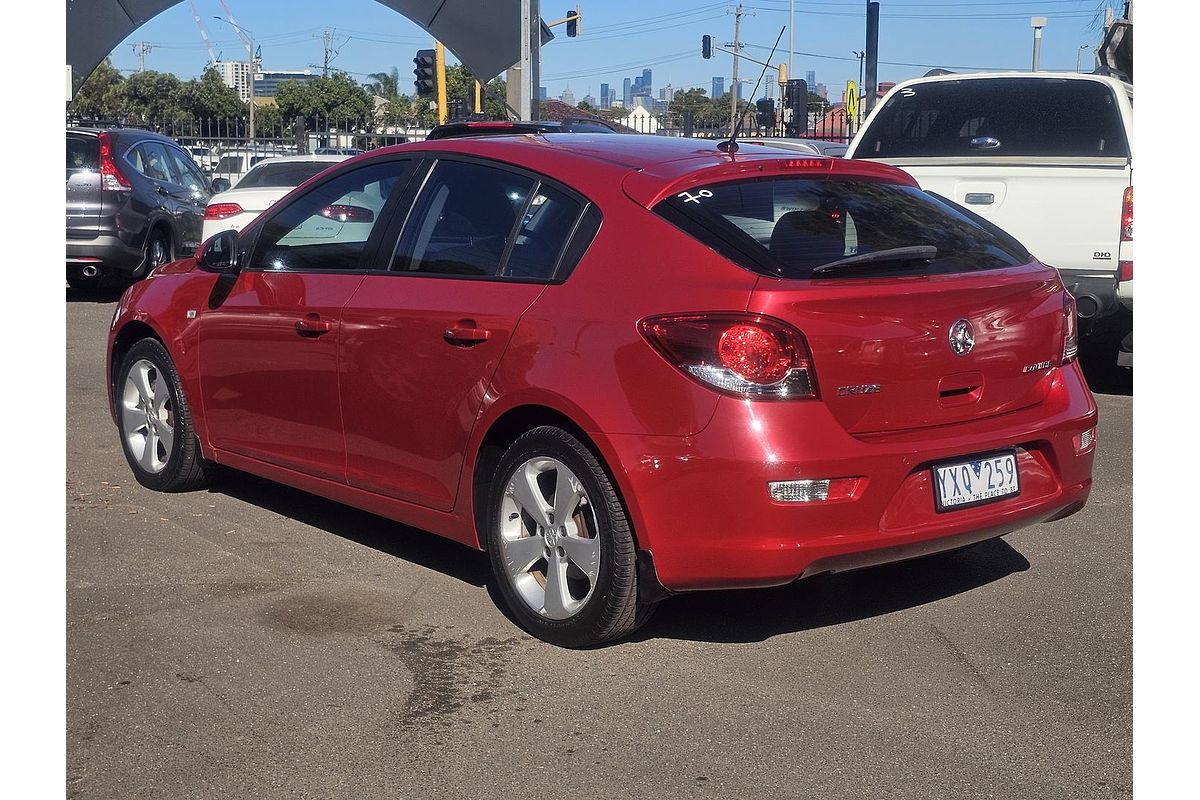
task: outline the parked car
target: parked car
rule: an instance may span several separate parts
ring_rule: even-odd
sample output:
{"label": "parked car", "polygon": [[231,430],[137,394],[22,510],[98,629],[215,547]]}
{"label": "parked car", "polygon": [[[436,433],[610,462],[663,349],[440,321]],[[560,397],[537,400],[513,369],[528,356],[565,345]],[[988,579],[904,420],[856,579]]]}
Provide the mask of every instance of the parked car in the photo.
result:
{"label": "parked car", "polygon": [[767,137],[742,140],[741,144],[758,144],[812,154],[833,157],[844,157],[848,148],[848,144],[816,139],[809,139],[785,137]]}
{"label": "parked car", "polygon": [[228,181],[231,185],[237,182],[239,178],[257,164],[267,159],[281,156],[281,154],[255,148],[245,149],[238,148],[224,151],[218,160],[211,173],[213,180],[222,179]]}
{"label": "parked car", "polygon": [[[787,156],[764,147],[728,154],[696,140],[661,137],[547,134],[441,140],[381,149],[329,169],[237,231],[221,232],[195,256],[164,266],[121,298],[107,344],[111,410],[129,466],[141,484],[164,492],[198,488],[211,463],[243,470],[402,521],[487,551],[503,597],[522,626],[551,643],[580,647],[628,635],[670,592],[768,585],[961,547],[1079,511],[1091,488],[1097,410],[1077,362],[1074,302],[1059,278],[998,227],[926,192],[901,170],[868,162]],[[304,231],[345,215],[370,223],[313,241]],[[385,198],[379,210],[358,207],[363,194]]]}
{"label": "parked car", "polygon": [[222,230],[239,230],[260,213],[293,189],[336,163],[346,160],[350,156],[340,155],[313,155],[270,158],[260,162],[239,178],[234,187],[211,197],[204,215],[203,241]]}
{"label": "parked car", "polygon": [[359,148],[349,147],[322,147],[314,150],[312,154],[319,155],[337,155],[352,156],[361,154],[366,151]]}
{"label": "parked car", "polygon": [[190,145],[185,147],[186,151],[190,154],[198,166],[205,172],[211,172],[216,166],[216,158],[212,148],[202,145]]}
{"label": "parked car", "polygon": [[1132,286],[1120,287],[1132,280],[1133,246],[1132,221],[1132,85],[1107,77],[1068,72],[948,74],[897,83],[865,122],[846,155],[851,158],[876,160],[898,166],[915,177],[922,187],[961,204],[1015,236],[1043,262],[1056,267],[1077,301],[1082,333],[1104,343],[1127,340],[1116,356],[1119,363],[1132,367],[1132,314],[1119,312],[1121,295],[1132,306]]}
{"label": "parked car", "polygon": [[587,118],[568,118],[561,120],[520,121],[460,121],[447,123],[434,127],[425,140],[501,135],[557,133],[618,133],[617,128],[602,120]]}
{"label": "parked car", "polygon": [[211,190],[207,180],[189,154],[168,138],[148,131],[130,128],[70,128],[66,129],[66,277],[71,287],[89,286],[108,276],[135,280],[177,255],[193,252],[200,242],[203,215]]}

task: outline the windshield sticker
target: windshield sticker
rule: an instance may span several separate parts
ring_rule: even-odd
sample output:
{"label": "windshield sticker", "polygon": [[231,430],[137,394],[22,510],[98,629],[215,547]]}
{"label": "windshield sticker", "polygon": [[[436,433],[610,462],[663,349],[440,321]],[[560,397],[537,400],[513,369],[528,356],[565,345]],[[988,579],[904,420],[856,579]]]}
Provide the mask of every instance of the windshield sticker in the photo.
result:
{"label": "windshield sticker", "polygon": [[714,193],[706,189],[701,189],[694,195],[689,192],[685,191],[678,194],[677,197],[683,198],[685,203],[692,202],[699,204],[702,198],[712,198]]}

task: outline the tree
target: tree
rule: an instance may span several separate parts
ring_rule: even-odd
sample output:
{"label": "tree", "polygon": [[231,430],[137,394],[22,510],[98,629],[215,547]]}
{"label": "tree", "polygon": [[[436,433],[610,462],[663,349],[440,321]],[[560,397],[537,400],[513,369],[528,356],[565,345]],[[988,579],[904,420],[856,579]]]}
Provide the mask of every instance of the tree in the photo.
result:
{"label": "tree", "polygon": [[584,100],[577,103],[577,108],[581,111],[592,113],[596,113],[597,109],[585,100]]}
{"label": "tree", "polygon": [[283,119],[290,120],[299,115],[306,118],[310,129],[321,127],[318,123],[318,117],[339,121],[360,121],[366,119],[373,110],[373,102],[365,89],[343,73],[338,72],[329,77],[317,78],[305,81],[291,80],[282,82],[278,85],[275,100]]}
{"label": "tree", "polygon": [[118,70],[113,67],[110,59],[106,58],[87,78],[80,87],[69,107],[69,113],[73,116],[86,119],[98,119],[110,117],[116,113],[117,95],[120,91],[123,80]]}
{"label": "tree", "polygon": [[[469,113],[473,113],[474,105],[474,85],[476,77],[461,65],[454,65],[446,67],[446,92],[450,108],[454,108],[455,101],[465,101]],[[485,93],[482,93],[482,113],[486,118],[501,120],[508,118],[503,106],[495,101]],[[487,90],[496,97],[504,98],[506,94],[506,85],[504,80],[496,78],[487,84]]]}
{"label": "tree", "polygon": [[366,90],[371,94],[391,102],[398,100],[402,95],[399,90],[401,78],[398,67],[393,67],[389,73],[382,72],[369,75],[373,82],[365,86]]}
{"label": "tree", "polygon": [[[151,125],[188,116],[183,100],[183,84],[175,75],[148,70],[136,73],[122,83],[118,90],[111,95],[116,99],[115,109],[126,121],[142,125]],[[106,101],[110,95],[106,94]]]}
{"label": "tree", "polygon": [[205,69],[201,77],[182,84],[181,105],[192,117],[206,119],[240,117],[247,114],[248,110],[235,89],[226,85],[217,70],[210,64]]}

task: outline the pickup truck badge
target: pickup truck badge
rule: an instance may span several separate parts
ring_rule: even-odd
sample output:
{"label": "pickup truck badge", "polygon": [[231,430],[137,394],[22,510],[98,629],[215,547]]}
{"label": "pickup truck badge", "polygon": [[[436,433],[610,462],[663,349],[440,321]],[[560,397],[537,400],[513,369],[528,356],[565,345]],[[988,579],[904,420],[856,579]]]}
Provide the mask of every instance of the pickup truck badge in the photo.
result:
{"label": "pickup truck badge", "polygon": [[881,390],[881,384],[862,384],[858,385],[841,386],[837,388],[837,396],[846,396],[861,395],[879,393]]}
{"label": "pickup truck badge", "polygon": [[965,356],[971,352],[975,343],[975,337],[973,328],[967,319],[959,319],[950,326],[949,333],[949,346],[956,356]]}

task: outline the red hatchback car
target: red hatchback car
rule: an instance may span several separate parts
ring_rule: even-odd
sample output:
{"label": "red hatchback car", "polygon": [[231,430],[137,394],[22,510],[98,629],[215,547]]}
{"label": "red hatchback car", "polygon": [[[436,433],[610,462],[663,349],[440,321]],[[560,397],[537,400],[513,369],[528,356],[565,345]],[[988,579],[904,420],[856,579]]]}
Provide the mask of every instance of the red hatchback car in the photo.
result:
{"label": "red hatchback car", "polygon": [[123,296],[108,337],[111,408],[129,464],[140,483],[166,492],[195,488],[211,463],[244,470],[443,535],[489,553],[500,590],[519,621],[537,636],[564,646],[586,646],[629,634],[669,594],[688,590],[764,586],[956,548],[1077,512],[1090,494],[1097,410],[1077,362],[1074,306],[1057,275],[996,227],[882,164],[790,154],[746,143],[732,155],[703,140],[574,133],[441,140],[372,151],[309,180],[241,231],[216,235],[193,257],[163,266]]}

